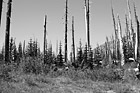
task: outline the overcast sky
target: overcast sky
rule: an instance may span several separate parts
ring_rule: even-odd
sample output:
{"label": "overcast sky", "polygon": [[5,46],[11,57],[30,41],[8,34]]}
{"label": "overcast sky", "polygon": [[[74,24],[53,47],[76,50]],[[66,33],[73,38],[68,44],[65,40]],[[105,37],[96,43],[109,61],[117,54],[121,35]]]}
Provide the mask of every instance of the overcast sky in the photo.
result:
{"label": "overcast sky", "polygon": [[[53,45],[53,50],[55,50],[57,40],[60,41],[61,39],[63,46],[63,51],[64,49],[64,34],[65,28],[64,30],[65,16],[65,0],[13,0],[12,7],[11,29],[11,33],[10,35],[11,37],[15,37],[17,43],[22,42],[25,40],[28,42],[30,38],[37,38],[41,48],[42,50],[43,40],[43,31],[44,31],[43,27],[44,23],[44,19],[45,13],[47,16],[47,25],[48,41],[52,43]],[[110,36],[114,33],[113,26],[111,11],[111,0],[90,0],[90,32],[91,44],[93,48],[96,47],[97,43],[101,44],[105,42],[106,36]],[[86,39],[85,41],[86,36],[85,25],[84,19],[85,21],[84,6],[84,0],[68,0],[68,19],[69,22],[68,27],[68,51],[71,51],[71,20],[73,15],[75,18],[75,38],[76,48],[79,44],[80,37],[84,46]],[[122,25],[126,24],[125,23],[125,13],[127,13],[127,0],[112,0],[115,14],[115,16],[120,15]],[[0,28],[0,48],[4,43],[6,24],[6,18],[7,4],[8,0],[4,0],[3,6],[2,19],[2,24]],[[140,0],[134,0],[130,0],[131,6],[131,10],[133,10],[133,1],[136,3],[137,8],[137,12],[140,20]],[[123,32],[124,30],[125,29],[123,25]]]}

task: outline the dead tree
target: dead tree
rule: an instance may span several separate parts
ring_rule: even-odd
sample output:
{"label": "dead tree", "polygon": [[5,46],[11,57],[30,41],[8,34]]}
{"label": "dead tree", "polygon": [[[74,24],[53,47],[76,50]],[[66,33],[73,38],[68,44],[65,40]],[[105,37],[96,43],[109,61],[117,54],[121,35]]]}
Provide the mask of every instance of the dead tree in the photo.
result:
{"label": "dead tree", "polygon": [[0,26],[1,24],[1,23],[2,11],[3,0],[0,0]]}
{"label": "dead tree", "polygon": [[47,21],[46,23],[47,19],[47,16],[45,14],[45,18],[44,31],[44,64],[46,61],[46,25]]}
{"label": "dead tree", "polygon": [[122,35],[122,31],[120,19],[118,14],[118,36],[119,48],[120,56],[121,66],[125,65],[124,64],[124,57],[123,48]]}
{"label": "dead tree", "polygon": [[8,3],[7,10],[8,8],[7,13],[6,27],[5,40],[5,62],[8,63],[9,59],[9,45],[10,31],[10,27],[11,15],[12,1],[13,0],[9,0]]}
{"label": "dead tree", "polygon": [[75,48],[74,35],[74,15],[72,18],[72,44],[73,56],[73,60],[75,63]]}
{"label": "dead tree", "polygon": [[90,13],[89,4],[89,0],[85,0],[85,18],[86,24],[86,28],[87,32],[86,30],[87,36],[87,45],[89,50],[90,46]]}
{"label": "dead tree", "polygon": [[114,28],[115,34],[114,45],[114,49],[115,61],[114,59],[115,63],[118,57],[117,48],[118,34],[117,36],[118,30],[117,29],[116,22],[113,9],[112,4],[111,2],[111,8],[113,21]]}
{"label": "dead tree", "polygon": [[66,5],[65,18],[65,62],[67,62],[67,30],[68,24],[67,26],[68,22],[68,19],[67,21],[68,17],[68,0],[66,0]]}
{"label": "dead tree", "polygon": [[24,39],[23,46],[23,52],[22,50],[23,54],[23,57],[25,57],[25,41]]}
{"label": "dead tree", "polygon": [[[138,50],[134,51],[138,53],[137,54],[136,57],[139,62],[140,58],[140,25],[136,11],[136,8],[134,3],[134,9],[135,15],[135,19],[137,27],[137,31],[136,36],[137,37],[136,40],[136,49]],[[137,53],[135,53],[135,54],[136,54]]]}

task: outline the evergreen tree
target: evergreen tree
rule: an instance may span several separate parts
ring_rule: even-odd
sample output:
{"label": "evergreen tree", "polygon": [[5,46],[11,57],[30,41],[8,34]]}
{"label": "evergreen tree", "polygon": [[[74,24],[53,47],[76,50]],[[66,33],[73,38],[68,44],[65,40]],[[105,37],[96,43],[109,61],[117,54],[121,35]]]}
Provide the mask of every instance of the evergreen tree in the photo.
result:
{"label": "evergreen tree", "polygon": [[22,43],[20,41],[18,48],[18,52],[19,58],[22,58],[23,53],[22,48]]}
{"label": "evergreen tree", "polygon": [[29,44],[28,42],[27,50],[27,54],[29,57],[33,57],[33,42],[31,38]]}
{"label": "evergreen tree", "polygon": [[94,63],[98,65],[97,66],[103,65],[99,62],[102,61],[102,55],[101,57],[100,47],[98,46],[94,51]]}
{"label": "evergreen tree", "polygon": [[87,64],[88,54],[88,47],[86,43],[83,56],[83,60],[81,66],[82,69],[86,64],[87,67],[88,62]]}
{"label": "evergreen tree", "polygon": [[50,67],[52,65],[53,61],[53,56],[52,49],[52,45],[51,43],[48,49],[47,56],[47,63]]}
{"label": "evergreen tree", "polygon": [[82,44],[80,39],[79,45],[80,44],[78,49],[77,52],[77,62],[78,66],[80,66],[82,62],[83,58],[83,57]]}
{"label": "evergreen tree", "polygon": [[62,67],[64,65],[62,52],[62,45],[60,41],[59,50],[59,54],[57,56],[57,64],[56,65],[60,67]]}
{"label": "evergreen tree", "polygon": [[88,67],[91,69],[93,69],[93,51],[91,47],[89,48],[88,57]]}

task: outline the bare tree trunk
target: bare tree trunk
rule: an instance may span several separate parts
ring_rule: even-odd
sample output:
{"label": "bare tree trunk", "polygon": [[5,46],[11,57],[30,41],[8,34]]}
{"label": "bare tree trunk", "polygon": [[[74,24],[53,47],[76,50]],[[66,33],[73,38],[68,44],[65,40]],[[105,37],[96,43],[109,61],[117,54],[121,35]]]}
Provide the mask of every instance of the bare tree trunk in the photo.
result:
{"label": "bare tree trunk", "polygon": [[0,25],[1,27],[1,23],[2,11],[3,0],[0,0]]}
{"label": "bare tree trunk", "polygon": [[[112,15],[114,28],[115,33],[114,46],[114,50],[115,58],[117,59],[118,58],[117,47],[118,35],[117,36],[118,31],[117,30],[115,18],[113,8],[111,3],[111,5]],[[116,61],[116,60],[115,59],[115,61]]]}
{"label": "bare tree trunk", "polygon": [[67,29],[68,19],[67,21],[68,15],[68,0],[66,0],[66,5],[65,18],[65,62],[67,62]]}
{"label": "bare tree trunk", "polygon": [[25,41],[24,39],[23,46],[23,57],[25,57]]}
{"label": "bare tree trunk", "polygon": [[75,63],[75,48],[74,35],[74,15],[72,18],[72,45],[73,49],[72,47],[73,51],[73,59]]}
{"label": "bare tree trunk", "polygon": [[119,20],[118,27],[118,34],[119,46],[120,56],[121,66],[125,65],[124,64],[124,59],[123,46],[122,37],[122,33],[121,24],[119,16],[118,17],[118,22]]}
{"label": "bare tree trunk", "polygon": [[136,8],[134,3],[134,9],[135,15],[135,19],[137,26],[136,40],[135,54],[135,56],[139,62],[140,60],[140,26],[138,18],[136,11]]}
{"label": "bare tree trunk", "polygon": [[7,16],[6,27],[5,40],[5,62],[8,63],[9,59],[9,45],[10,31],[10,24],[11,14],[12,0],[9,0],[8,3],[7,10],[8,8],[7,12]]}
{"label": "bare tree trunk", "polygon": [[45,14],[45,18],[44,31],[44,64],[46,61],[46,26],[47,16]]}
{"label": "bare tree trunk", "polygon": [[89,12],[90,14],[89,4],[89,0],[85,0],[85,16],[86,18],[85,19],[87,28],[86,26],[87,33],[86,31],[87,35],[87,41],[88,51],[90,47],[90,19]]}

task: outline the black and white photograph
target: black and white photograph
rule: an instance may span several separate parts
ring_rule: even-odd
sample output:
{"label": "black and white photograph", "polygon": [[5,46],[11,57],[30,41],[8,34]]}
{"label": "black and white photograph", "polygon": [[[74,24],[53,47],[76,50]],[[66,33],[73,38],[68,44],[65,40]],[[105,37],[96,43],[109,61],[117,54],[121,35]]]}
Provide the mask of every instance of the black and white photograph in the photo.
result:
{"label": "black and white photograph", "polygon": [[140,93],[140,0],[0,0],[0,93]]}

